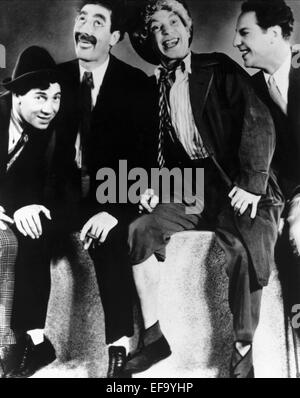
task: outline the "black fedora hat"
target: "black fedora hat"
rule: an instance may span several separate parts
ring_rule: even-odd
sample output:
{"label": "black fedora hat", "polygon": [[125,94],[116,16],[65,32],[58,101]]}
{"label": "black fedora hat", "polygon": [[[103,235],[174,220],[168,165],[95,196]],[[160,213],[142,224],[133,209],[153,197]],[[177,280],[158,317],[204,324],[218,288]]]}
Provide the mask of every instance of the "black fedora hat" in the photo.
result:
{"label": "black fedora hat", "polygon": [[193,36],[193,29],[191,16],[185,0],[131,0],[130,7],[130,19],[128,25],[128,34],[132,45],[135,51],[146,61],[152,64],[156,65],[160,63],[159,57],[155,50],[145,22],[147,12],[152,13],[156,8],[157,4],[162,9],[171,10],[177,13],[185,25],[189,26],[191,34],[189,42],[191,44]]}
{"label": "black fedora hat", "polygon": [[33,80],[45,78],[47,80],[59,80],[59,77],[56,64],[55,62],[47,50],[41,47],[37,46],[31,46],[24,50],[19,56],[17,61],[11,78],[7,78],[3,80],[2,84],[7,90],[11,90],[15,88],[20,86],[29,80]]}

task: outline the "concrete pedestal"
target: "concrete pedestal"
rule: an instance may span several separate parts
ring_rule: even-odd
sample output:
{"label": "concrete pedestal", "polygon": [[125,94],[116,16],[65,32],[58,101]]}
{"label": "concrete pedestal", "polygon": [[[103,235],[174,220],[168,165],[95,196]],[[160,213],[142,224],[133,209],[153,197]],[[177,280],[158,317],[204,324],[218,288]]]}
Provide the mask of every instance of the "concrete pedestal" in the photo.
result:
{"label": "concrete pedestal", "polygon": [[[228,281],[224,268],[224,254],[215,242],[213,232],[182,232],[173,236],[167,250],[167,261],[161,265],[161,282],[159,300],[160,321],[162,329],[170,344],[173,352],[170,357],[135,377],[174,378],[207,378],[227,377],[233,339],[232,334],[232,320],[227,301]],[[34,375],[34,377],[105,377],[107,369],[107,348],[104,341],[104,324],[102,307],[98,291],[93,264],[87,254],[83,251],[76,235],[68,257],[52,264],[52,286],[46,330],[57,351],[58,357],[56,361]],[[256,377],[295,377],[293,349],[290,333],[286,331],[280,285],[276,270],[272,270],[270,282],[263,292],[261,319],[255,338],[254,347],[254,362]]]}

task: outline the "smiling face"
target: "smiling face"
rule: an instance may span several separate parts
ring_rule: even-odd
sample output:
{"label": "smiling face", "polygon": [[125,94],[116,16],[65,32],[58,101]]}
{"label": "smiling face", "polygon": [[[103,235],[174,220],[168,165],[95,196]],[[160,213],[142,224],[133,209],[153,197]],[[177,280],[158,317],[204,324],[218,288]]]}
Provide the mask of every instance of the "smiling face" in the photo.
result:
{"label": "smiling face", "polygon": [[189,52],[189,47],[190,31],[188,27],[184,25],[180,17],[174,12],[166,10],[160,10],[153,14],[149,23],[149,28],[154,46],[163,64],[169,65],[186,57]]}
{"label": "smiling face", "polygon": [[233,43],[234,47],[238,48],[242,54],[245,67],[254,68],[265,69],[266,64],[268,64],[273,55],[273,39],[274,41],[273,31],[271,28],[264,30],[257,24],[257,20],[255,12],[247,12],[240,15],[237,23],[236,32]]}
{"label": "smiling face", "polygon": [[59,110],[60,105],[61,91],[59,83],[51,83],[48,89],[44,90],[38,89],[32,89],[24,95],[17,95],[18,108],[18,112],[21,119],[31,125],[35,128],[41,130],[46,130],[51,122],[54,118]]}
{"label": "smiling face", "polygon": [[81,10],[76,19],[74,29],[75,50],[78,59],[87,62],[92,62],[98,65],[102,64],[108,57],[111,47],[117,43],[120,37],[120,32],[118,31],[111,32],[111,11],[101,5],[95,4],[86,4]]}

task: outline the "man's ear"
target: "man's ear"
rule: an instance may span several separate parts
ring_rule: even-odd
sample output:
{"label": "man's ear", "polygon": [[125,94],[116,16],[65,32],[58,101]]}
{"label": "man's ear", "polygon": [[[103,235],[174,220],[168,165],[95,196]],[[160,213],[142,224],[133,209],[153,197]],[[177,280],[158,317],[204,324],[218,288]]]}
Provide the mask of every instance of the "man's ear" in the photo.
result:
{"label": "man's ear", "polygon": [[114,31],[111,36],[110,41],[110,46],[112,47],[118,43],[120,39],[121,35],[120,31]]}
{"label": "man's ear", "polygon": [[14,94],[15,97],[17,101],[18,105],[21,105],[21,101],[22,103],[21,98],[22,96],[19,94]]}
{"label": "man's ear", "polygon": [[268,30],[271,35],[271,38],[274,40],[278,39],[282,37],[282,28],[280,26],[276,25],[275,26],[269,27]]}

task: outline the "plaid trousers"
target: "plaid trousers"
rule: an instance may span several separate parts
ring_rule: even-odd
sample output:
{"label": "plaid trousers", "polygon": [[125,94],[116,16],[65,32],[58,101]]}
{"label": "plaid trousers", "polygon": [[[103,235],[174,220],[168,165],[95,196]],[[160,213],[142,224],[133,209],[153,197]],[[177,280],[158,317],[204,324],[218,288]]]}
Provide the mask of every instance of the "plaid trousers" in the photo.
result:
{"label": "plaid trousers", "polygon": [[18,241],[13,231],[8,226],[6,230],[0,230],[0,345],[8,345],[16,343],[16,339],[14,334],[10,327],[14,294],[15,272],[15,268],[18,246]]}

